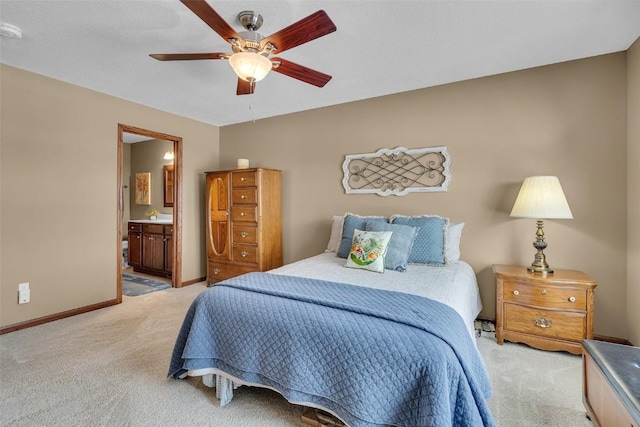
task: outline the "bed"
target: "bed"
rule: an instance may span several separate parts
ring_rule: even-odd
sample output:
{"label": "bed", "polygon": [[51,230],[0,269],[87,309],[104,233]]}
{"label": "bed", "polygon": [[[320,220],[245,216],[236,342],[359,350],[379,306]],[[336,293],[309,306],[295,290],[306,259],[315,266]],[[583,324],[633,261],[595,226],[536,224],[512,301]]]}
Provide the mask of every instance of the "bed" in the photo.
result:
{"label": "bed", "polygon": [[187,313],[175,345],[169,372],[170,377],[202,376],[204,384],[214,388],[222,406],[232,401],[234,389],[243,385],[265,387],[280,392],[289,402],[328,411],[352,427],[399,426],[495,426],[486,402],[492,392],[484,364],[476,346],[473,322],[482,307],[474,272],[464,260],[435,266],[410,264],[404,271],[386,268],[383,275],[357,268],[345,268],[345,261],[334,250],[263,273],[250,273],[218,283],[197,297]]}

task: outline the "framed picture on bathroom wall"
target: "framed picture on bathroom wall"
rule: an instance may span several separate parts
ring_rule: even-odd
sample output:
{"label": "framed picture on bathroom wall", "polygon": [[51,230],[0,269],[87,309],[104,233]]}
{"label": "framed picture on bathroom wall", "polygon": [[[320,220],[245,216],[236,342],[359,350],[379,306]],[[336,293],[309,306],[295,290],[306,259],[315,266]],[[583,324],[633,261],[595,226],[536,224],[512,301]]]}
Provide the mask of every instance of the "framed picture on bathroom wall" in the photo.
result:
{"label": "framed picture on bathroom wall", "polygon": [[135,178],[136,178],[135,187],[135,204],[142,205],[151,205],[150,194],[150,188],[151,172],[144,172],[142,173],[136,173]]}

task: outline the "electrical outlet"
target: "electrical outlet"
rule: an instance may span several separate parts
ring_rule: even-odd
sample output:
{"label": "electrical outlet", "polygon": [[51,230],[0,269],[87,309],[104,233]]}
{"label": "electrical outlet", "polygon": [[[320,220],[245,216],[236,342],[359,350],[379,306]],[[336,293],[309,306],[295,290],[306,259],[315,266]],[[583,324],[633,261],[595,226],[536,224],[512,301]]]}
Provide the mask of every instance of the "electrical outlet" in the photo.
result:
{"label": "electrical outlet", "polygon": [[29,290],[30,286],[29,282],[24,282],[26,283],[20,283],[18,286],[18,290],[21,291]]}
{"label": "electrical outlet", "polygon": [[30,290],[28,289],[24,289],[26,290],[21,290],[17,293],[19,294],[18,303],[21,304],[29,303],[30,301]]}

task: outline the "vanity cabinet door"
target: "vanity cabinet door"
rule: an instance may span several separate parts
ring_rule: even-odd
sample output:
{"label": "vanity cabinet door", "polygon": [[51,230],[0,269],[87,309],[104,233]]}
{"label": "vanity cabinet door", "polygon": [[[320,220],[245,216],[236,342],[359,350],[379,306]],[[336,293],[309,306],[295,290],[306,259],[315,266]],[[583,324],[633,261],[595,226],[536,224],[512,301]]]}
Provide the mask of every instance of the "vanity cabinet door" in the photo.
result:
{"label": "vanity cabinet door", "polygon": [[143,256],[142,265],[146,268],[156,270],[164,270],[164,245],[165,247],[164,236],[161,234],[152,234],[144,233],[143,236],[142,250]]}
{"label": "vanity cabinet door", "polygon": [[142,237],[141,229],[141,225],[137,223],[128,223],[128,242],[127,257],[128,255],[127,263],[131,266],[135,267],[141,265],[141,235]]}

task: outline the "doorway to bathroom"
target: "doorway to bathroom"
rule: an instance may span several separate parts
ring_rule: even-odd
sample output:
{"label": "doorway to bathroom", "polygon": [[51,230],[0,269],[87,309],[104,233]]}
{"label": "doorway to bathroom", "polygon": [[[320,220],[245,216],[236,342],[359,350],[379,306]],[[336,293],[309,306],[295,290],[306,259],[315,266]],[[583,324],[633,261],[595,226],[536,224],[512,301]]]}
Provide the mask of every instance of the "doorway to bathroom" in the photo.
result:
{"label": "doorway to bathroom", "polygon": [[[182,138],[162,133],[123,124],[118,124],[118,203],[117,238],[118,245],[117,288],[117,300],[122,303],[123,287],[123,273],[143,277],[153,277],[157,274],[162,275],[162,270],[145,271],[144,265],[140,267],[142,272],[133,273],[125,256],[125,252],[130,258],[133,243],[124,238],[129,234],[127,228],[132,220],[142,228],[146,222],[152,230],[160,229],[169,234],[163,238],[167,262],[164,267],[167,271],[164,277],[154,277],[159,281],[166,281],[173,287],[181,287],[182,281],[181,231],[182,201]],[[160,152],[160,156],[142,156],[145,160],[144,172],[139,172],[137,167],[132,167],[131,144],[148,144],[150,152]],[[170,185],[166,185],[168,181],[166,174],[167,169],[171,169]],[[166,148],[166,155],[173,154],[173,161],[163,157]],[[154,163],[147,163],[150,157],[159,159]],[[153,210],[158,210],[157,215],[151,215]]]}

